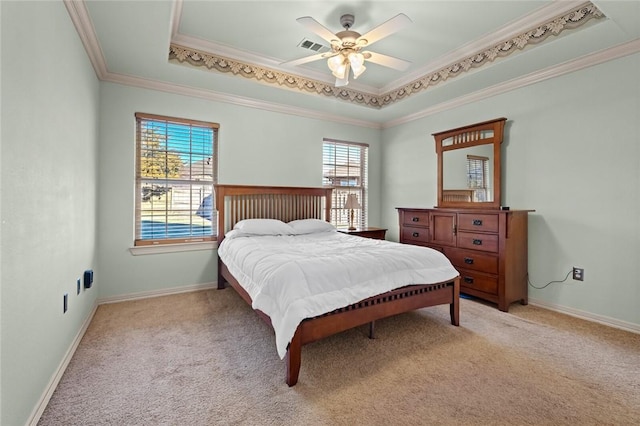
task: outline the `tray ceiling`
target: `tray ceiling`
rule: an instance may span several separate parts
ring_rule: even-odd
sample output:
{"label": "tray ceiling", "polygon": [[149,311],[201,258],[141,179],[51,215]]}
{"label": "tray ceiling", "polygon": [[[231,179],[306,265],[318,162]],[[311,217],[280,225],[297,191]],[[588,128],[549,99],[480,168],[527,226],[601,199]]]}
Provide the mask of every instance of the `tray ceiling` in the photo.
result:
{"label": "tray ceiling", "polygon": [[[607,1],[383,1],[361,2],[293,1],[143,1],[94,0],[83,2],[65,1],[99,76],[105,80],[204,97],[272,110],[377,127],[387,126],[497,93],[639,51],[640,3]],[[315,53],[299,46],[304,40],[326,46],[327,42],[295,21],[300,17],[309,15],[333,32],[341,31],[339,17],[346,13],[355,15],[354,30],[362,34],[399,13],[405,13],[413,21],[409,26],[375,43],[369,50],[411,61],[412,65],[403,72],[368,63],[365,73],[347,86],[338,89],[324,59],[298,66],[280,65],[285,62]]]}

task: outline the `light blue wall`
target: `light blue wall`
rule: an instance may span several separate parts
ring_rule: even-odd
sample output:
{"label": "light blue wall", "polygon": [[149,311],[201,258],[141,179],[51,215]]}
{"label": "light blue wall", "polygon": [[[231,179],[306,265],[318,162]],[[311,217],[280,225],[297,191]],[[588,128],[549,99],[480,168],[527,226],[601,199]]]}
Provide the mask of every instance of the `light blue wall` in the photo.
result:
{"label": "light blue wall", "polygon": [[219,182],[230,184],[252,184],[289,186],[322,186],[322,139],[329,138],[370,144],[369,156],[370,168],[370,211],[369,220],[372,226],[379,223],[380,199],[379,195],[381,162],[380,130],[350,125],[340,124],[201,99],[108,83],[104,83],[101,90],[100,171],[99,211],[100,297],[107,298],[197,284],[214,283],[217,278],[217,258],[214,250],[134,256],[127,250],[133,245],[134,227],[134,206],[135,112],[143,112],[219,123]]}
{"label": "light blue wall", "polygon": [[433,207],[436,203],[436,157],[432,133],[499,117],[508,117],[503,148],[503,204],[512,208],[535,209],[529,220],[529,270],[531,281],[538,286],[553,280],[561,280],[573,266],[585,268],[585,282],[569,281],[562,284],[553,284],[543,290],[528,289],[533,300],[606,319],[614,319],[623,324],[640,325],[640,161],[640,85],[637,77],[640,73],[640,55],[633,55],[516,90],[479,102],[388,129],[383,131],[382,224],[390,229],[389,238],[398,240],[398,218],[395,207]]}
{"label": "light blue wall", "polygon": [[[30,417],[98,298],[107,298],[213,282],[216,278],[215,250],[132,257],[134,186],[134,115],[136,111],[220,122],[220,179],[221,183],[320,186],[322,138],[370,143],[370,224],[389,227],[389,239],[398,239],[397,206],[434,207],[436,200],[436,160],[432,132],[502,116],[509,118],[503,156],[505,181],[503,203],[515,208],[536,208],[530,219],[529,266],[532,280],[538,284],[562,278],[573,265],[585,268],[585,282],[555,284],[544,290],[530,290],[531,298],[640,326],[640,293],[638,281],[640,250],[640,87],[636,78],[640,73],[640,55],[628,57],[382,131],[306,118],[201,99],[107,83],[99,84],[62,2],[0,2],[2,73],[0,202],[1,228],[0,424],[23,425]],[[94,288],[75,295],[75,281],[87,267],[97,270]],[[69,311],[62,315],[62,294],[69,293]]]}
{"label": "light blue wall", "polygon": [[[62,2],[3,2],[1,6],[2,55],[1,216],[2,227],[0,280],[2,288],[1,323],[2,352],[1,357],[1,425],[23,425],[29,418],[79,331],[95,306],[97,290],[91,288],[76,295],[76,280],[86,269],[96,267],[97,140],[99,84],[75,29]],[[63,314],[63,293],[69,294],[68,312]]]}

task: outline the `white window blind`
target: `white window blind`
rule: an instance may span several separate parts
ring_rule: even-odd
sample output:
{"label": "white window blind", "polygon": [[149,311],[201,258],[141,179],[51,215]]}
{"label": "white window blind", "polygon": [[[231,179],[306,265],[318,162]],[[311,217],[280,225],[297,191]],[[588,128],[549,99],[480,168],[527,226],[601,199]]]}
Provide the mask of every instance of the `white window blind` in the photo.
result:
{"label": "white window blind", "polygon": [[480,156],[468,155],[467,158],[467,165],[468,189],[474,189],[474,195],[473,197],[475,202],[483,202],[489,200],[490,185],[489,184],[489,158]]}
{"label": "white window blind", "polygon": [[218,124],[140,113],[136,113],[136,194],[135,217],[135,245],[169,244],[208,241],[213,240],[216,235],[217,215],[213,205],[213,184],[217,182],[217,142]]}
{"label": "white window blind", "polygon": [[355,211],[354,226],[360,228],[367,226],[368,194],[368,144],[323,139],[323,186],[334,188],[331,213],[331,223],[338,227],[349,227],[349,210],[343,208],[348,195],[355,194],[362,208]]}

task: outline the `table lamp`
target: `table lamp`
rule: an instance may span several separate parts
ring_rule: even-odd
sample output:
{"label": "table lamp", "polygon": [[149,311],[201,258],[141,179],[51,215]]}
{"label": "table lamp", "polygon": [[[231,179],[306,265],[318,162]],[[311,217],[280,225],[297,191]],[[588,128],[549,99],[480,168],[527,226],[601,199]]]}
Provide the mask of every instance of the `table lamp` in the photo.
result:
{"label": "table lamp", "polygon": [[348,230],[354,230],[356,229],[353,224],[354,222],[354,209],[360,209],[362,208],[355,194],[348,194],[344,205],[344,209],[350,209],[350,217],[349,226]]}

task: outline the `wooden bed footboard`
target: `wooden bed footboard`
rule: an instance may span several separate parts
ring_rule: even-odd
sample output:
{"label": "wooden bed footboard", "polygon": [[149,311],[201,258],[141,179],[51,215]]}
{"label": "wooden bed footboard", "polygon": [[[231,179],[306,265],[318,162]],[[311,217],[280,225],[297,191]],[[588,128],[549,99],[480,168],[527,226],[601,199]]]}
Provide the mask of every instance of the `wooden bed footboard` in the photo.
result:
{"label": "wooden bed footboard", "polygon": [[[297,383],[301,364],[301,352],[304,345],[355,327],[395,315],[427,307],[445,304],[450,304],[450,317],[452,325],[459,326],[459,306],[460,278],[456,277],[453,281],[434,284],[407,286],[374,296],[353,304],[313,318],[304,319],[298,327],[287,350],[286,359],[286,382],[289,386],[293,386]],[[223,262],[219,262],[220,274],[238,293],[248,304],[252,304],[251,298],[231,273]],[[269,316],[258,310],[254,310],[264,321],[271,326],[271,321]],[[219,282],[218,288],[225,288],[223,280],[221,287]]]}
{"label": "wooden bed footboard", "polygon": [[459,326],[459,276],[449,282],[427,285],[412,285],[393,290],[364,300],[348,306],[320,316],[304,320],[298,327],[288,348],[286,358],[287,371],[286,382],[289,386],[293,386],[297,383],[301,364],[301,350],[303,345],[364,324],[372,323],[376,320],[427,307],[444,304],[449,304],[451,321],[452,325]]}

